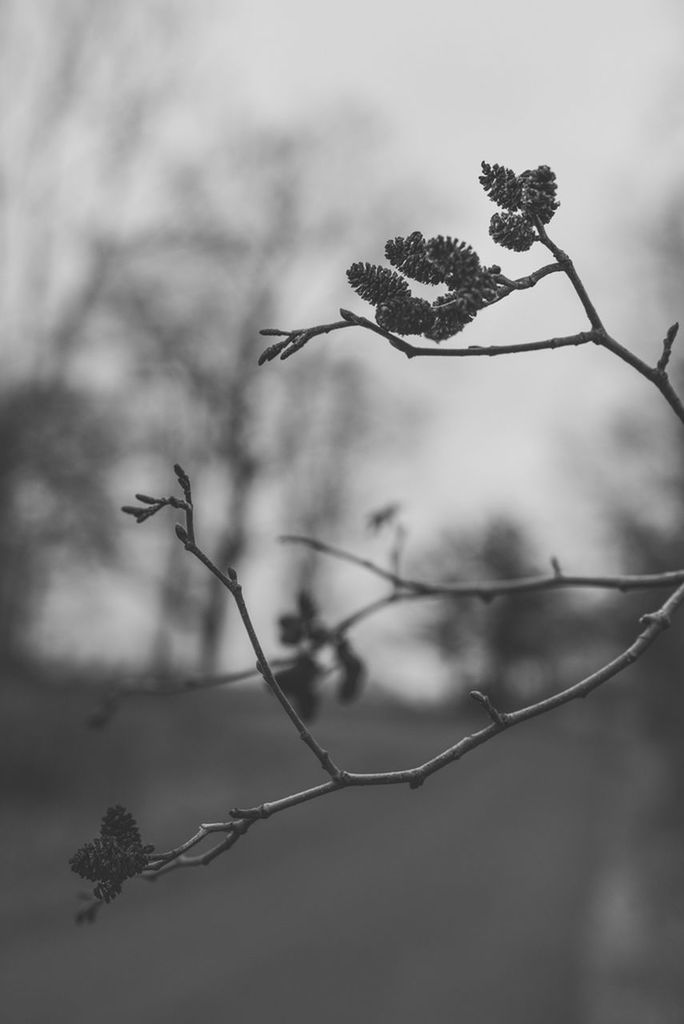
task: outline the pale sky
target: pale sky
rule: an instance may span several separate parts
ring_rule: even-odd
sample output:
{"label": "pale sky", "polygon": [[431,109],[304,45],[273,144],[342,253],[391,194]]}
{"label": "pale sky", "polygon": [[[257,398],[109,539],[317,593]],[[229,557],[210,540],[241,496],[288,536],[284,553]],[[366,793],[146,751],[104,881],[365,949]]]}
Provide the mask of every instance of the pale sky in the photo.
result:
{"label": "pale sky", "polygon": [[[204,74],[212,81],[230,46],[237,89],[232,110],[257,110],[259,119],[288,128],[315,120],[323,133],[335,130],[334,111],[348,106],[375,116],[384,128],[369,189],[391,190],[398,181],[408,182],[409,211],[394,233],[420,229],[457,235],[472,243],[486,262],[500,262],[511,277],[549,261],[539,246],[521,257],[494,246],[486,235],[492,208],[477,182],[481,159],[508,164],[518,171],[547,162],[557,172],[561,207],[549,229],[553,239],[571,254],[610,331],[655,362],[668,321],[658,307],[653,251],[647,246],[649,219],[681,175],[684,137],[679,109],[682,20],[677,4],[659,0],[576,0],[572,4],[495,0],[482,4],[428,0],[420,4],[350,0],[344,4],[266,1],[231,5],[225,28],[209,44]],[[577,571],[614,567],[601,522],[603,488],[622,488],[625,479],[607,435],[615,412],[652,406],[656,420],[669,420],[657,394],[623,365],[596,350],[572,350],[520,358],[464,361],[406,360],[361,332],[357,340],[343,339],[398,404],[409,395],[432,412],[429,429],[397,433],[398,458],[369,477],[368,506],[400,498],[416,543],[426,542],[437,523],[468,524],[491,510],[520,512],[552,554]],[[584,314],[563,280],[551,277],[536,290],[515,297],[483,316],[456,340],[463,345],[532,340],[585,328]],[[339,304],[369,312],[350,292],[340,272],[339,291],[312,313],[313,321],[326,321]],[[397,679],[396,651],[389,645],[387,667]],[[423,196],[426,192],[442,214],[438,224]],[[408,656],[404,664],[411,687],[416,678]],[[353,158],[343,168],[349,179],[356,173]],[[357,259],[377,259],[377,253],[359,253]],[[423,209],[431,222],[415,223]]]}
{"label": "pale sky", "polygon": [[[517,171],[546,162],[557,172],[561,205],[549,233],[572,256],[606,324],[615,336],[655,363],[669,321],[659,304],[649,223],[680,178],[684,159],[680,62],[684,20],[676,0],[576,0],[570,5],[534,0],[473,2],[372,0],[328,4],[315,0],[199,0],[186,24],[185,58],[174,73],[184,95],[168,145],[193,157],[225,128],[271,126],[290,132],[314,127],[333,166],[311,177],[312,201],[324,210],[336,190],[369,197],[403,196],[388,235],[416,230],[455,235],[473,244],[485,264],[499,262],[508,276],[518,276],[550,260],[541,248],[518,256],[493,245],[486,232],[493,208],[477,182],[481,159],[507,164]],[[415,547],[426,544],[439,525],[468,526],[495,510],[518,512],[533,529],[541,546],[577,572],[614,568],[601,531],[603,488],[622,488],[624,475],[609,442],[610,423],[617,410],[653,408],[656,421],[669,421],[657,392],[604,352],[582,349],[492,360],[406,360],[373,335],[349,331],[316,342],[352,353],[382,394],[393,452],[368,446],[369,469],[360,468],[356,485],[365,495],[356,536],[350,526],[349,546],[362,551],[364,512],[390,500],[401,500]],[[585,329],[584,313],[557,275],[487,312],[455,340],[462,345],[535,340]],[[351,292],[344,277],[348,261],[329,268],[329,285],[312,295],[292,294],[290,327],[331,320],[341,304],[368,315],[372,310]],[[343,116],[369,119],[356,143],[340,143],[337,133]],[[288,363],[268,366],[264,373],[294,373],[306,350]],[[164,35],[150,41],[150,63],[164,60]],[[387,234],[371,250],[352,253],[354,259],[376,261]],[[150,0],[150,10],[171,11],[174,2]],[[386,650],[394,673],[400,668],[391,645]]]}
{"label": "pale sky", "polygon": [[[652,254],[640,244],[639,233],[647,231],[648,214],[681,171],[683,137],[677,102],[683,21],[675,3],[613,0],[551,4],[537,0],[477,4],[429,0],[420,4],[353,0],[344,4],[270,1],[232,4],[225,31],[215,33],[204,71],[211,79],[230,45],[239,103],[276,124],[288,126],[317,117],[324,132],[329,111],[348,103],[388,124],[376,170],[381,188],[415,175],[416,194],[426,187],[445,214],[437,230],[470,240],[486,262],[500,262],[512,277],[548,261],[539,246],[521,257],[493,246],[486,233],[492,208],[477,183],[480,159],[505,163],[517,170],[547,162],[557,173],[562,206],[551,226],[554,239],[572,255],[608,327],[626,343],[655,358],[666,326],[653,300]],[[359,353],[402,395],[417,390],[434,409],[436,430],[405,475],[399,465],[387,486],[409,502],[417,522],[427,518],[419,498],[472,513],[483,502],[523,509],[550,524],[560,512],[570,526],[586,517],[586,495],[576,496],[567,477],[579,467],[564,467],[566,449],[586,450],[590,459],[601,455],[601,426],[608,405],[621,406],[622,399],[658,405],[658,395],[601,352],[577,350],[534,357],[453,363],[436,360],[408,362],[377,344],[358,339]],[[583,314],[564,282],[551,277],[533,292],[518,296],[484,316],[459,337],[464,345],[534,339],[584,328]],[[339,303],[363,309],[340,276]],[[564,526],[558,544],[575,554],[577,550]],[[400,224],[396,233],[425,225]],[[422,484],[413,488],[418,469]]]}

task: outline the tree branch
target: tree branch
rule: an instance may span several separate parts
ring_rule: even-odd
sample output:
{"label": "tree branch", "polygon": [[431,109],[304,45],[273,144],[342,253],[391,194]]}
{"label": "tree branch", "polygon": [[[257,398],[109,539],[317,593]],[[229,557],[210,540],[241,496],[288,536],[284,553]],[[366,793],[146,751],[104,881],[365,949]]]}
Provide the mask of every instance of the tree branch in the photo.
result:
{"label": "tree branch", "polygon": [[358,566],[388,582],[399,591],[392,599],[397,600],[411,596],[445,596],[481,598],[487,600],[500,596],[566,588],[585,588],[615,590],[622,592],[640,589],[654,589],[672,587],[684,582],[684,569],[651,574],[601,575],[580,575],[566,574],[555,568],[553,573],[515,579],[454,583],[444,583],[420,581],[400,576],[370,560],[315,539],[297,535],[281,535],[280,541],[306,546],[329,556]]}
{"label": "tree branch", "polygon": [[[420,787],[429,777],[500,734],[524,722],[543,715],[576,699],[583,698],[636,662],[670,624],[672,617],[684,602],[684,583],[654,612],[641,617],[640,624],[644,627],[630,646],[614,659],[580,681],[551,696],[512,712],[502,713],[494,707],[488,697],[479,691],[472,691],[471,696],[482,705],[492,720],[489,725],[461,739],[421,765],[405,769],[367,773],[341,771],[330,781],[278,799],[267,801],[253,807],[232,809],[230,821],[201,826],[189,840],[174,849],[150,858],[148,871],[143,877],[171,867],[195,867],[203,865],[229,848],[257,821],[266,819],[294,807],[348,788],[367,786],[406,785],[413,789]],[[227,832],[227,838],[204,855],[187,858],[187,851],[204,840],[211,832]]]}
{"label": "tree branch", "polygon": [[368,319],[345,309],[339,309],[344,320],[303,330],[283,331],[272,329],[261,330],[260,334],[274,334],[285,335],[284,339],[264,350],[259,358],[260,365],[275,358],[286,359],[295,354],[310,340],[318,335],[353,326],[362,327],[386,339],[391,346],[411,359],[416,357],[461,358],[518,354],[568,347],[576,347],[590,342],[599,343],[601,339],[597,331],[586,331],[563,337],[556,337],[533,342],[487,346],[471,346],[460,348],[441,348],[433,346],[417,346],[390,332]]}
{"label": "tree branch", "polygon": [[135,495],[146,504],[144,508],[125,506],[123,511],[133,516],[139,524],[163,508],[169,506],[185,512],[185,527],[176,523],[175,532],[183,547],[202,563],[223,585],[229,592],[234,600],[256,657],[256,669],[263,677],[267,685],[281,705],[303,741],[314,754],[323,768],[332,778],[336,778],[340,772],[327,751],[323,749],[304,723],[278,683],[263,650],[252,622],[235,569],[229,566],[224,574],[196,544],[190,479],[180,465],[176,463],[174,470],[184,494],[183,502],[171,497],[158,499],[145,495]]}

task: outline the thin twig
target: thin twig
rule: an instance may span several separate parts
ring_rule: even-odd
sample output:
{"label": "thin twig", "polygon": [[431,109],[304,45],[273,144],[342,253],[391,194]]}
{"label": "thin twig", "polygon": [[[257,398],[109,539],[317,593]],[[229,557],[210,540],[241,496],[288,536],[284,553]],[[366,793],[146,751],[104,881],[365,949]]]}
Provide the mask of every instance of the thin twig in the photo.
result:
{"label": "thin twig", "polygon": [[400,592],[393,599],[398,600],[410,593],[415,596],[435,597],[439,596],[472,597],[490,599],[499,596],[565,588],[583,588],[617,590],[623,592],[640,589],[656,589],[676,586],[684,581],[684,569],[659,573],[624,575],[577,575],[561,573],[556,560],[553,573],[521,578],[489,581],[445,583],[422,581],[400,576],[370,560],[316,539],[298,535],[282,535],[279,539],[283,542],[303,545],[330,556],[358,566],[390,583]]}
{"label": "thin twig", "polygon": [[[214,824],[213,830],[231,832],[231,836],[208,853],[213,859],[240,838],[238,834],[233,835],[231,829],[238,827],[241,835],[254,823],[296,806],[351,787],[406,785],[414,789],[419,787],[432,775],[459,760],[468,753],[492,739],[497,735],[533,718],[543,715],[576,699],[583,698],[636,662],[670,624],[673,615],[684,602],[684,583],[654,612],[641,617],[640,622],[644,627],[630,646],[614,659],[580,681],[551,696],[512,712],[501,713],[484,694],[474,690],[471,695],[486,709],[492,720],[489,725],[465,737],[424,763],[413,768],[369,773],[342,772],[326,783],[248,808],[234,808],[231,812],[231,821]],[[152,861],[150,871],[159,860],[165,868],[170,867],[170,861],[180,859],[180,867],[194,867],[207,863],[206,856],[186,858],[186,851],[207,837],[209,826],[201,826],[200,830],[185,843]]]}
{"label": "thin twig", "polygon": [[684,404],[672,386],[666,372],[672,346],[678,330],[678,324],[674,324],[669,328],[663,343],[663,352],[656,366],[652,367],[630,350],[609,335],[602,322],[570,257],[551,240],[541,222],[537,218],[536,225],[540,240],[552,253],[568,277],[586,313],[592,328],[596,335],[594,339],[597,344],[611,352],[634,369],[647,380],[656,386],[682,423],[684,423]]}
{"label": "thin twig", "polygon": [[193,509],[190,479],[181,466],[176,463],[174,471],[184,494],[182,501],[174,497],[155,498],[147,495],[136,495],[144,507],[124,506],[123,511],[141,523],[166,507],[182,510],[185,515],[185,527],[178,522],[175,527],[176,536],[186,550],[196,558],[217,578],[233,597],[256,657],[256,671],[261,675],[295,727],[302,741],[311,749],[323,768],[334,779],[341,773],[330,755],[318,742],[304,723],[279,684],[265,655],[248,611],[236,570],[229,566],[224,574],[196,543],[193,516]]}
{"label": "thin twig", "polygon": [[[505,297],[515,290],[524,290],[533,287],[541,280],[550,274],[563,271],[563,267],[558,263],[552,263],[542,267],[528,275],[515,279],[510,279],[502,274],[497,275],[498,280],[502,282],[507,290],[506,292],[502,293],[501,297]],[[493,301],[500,301],[498,297]]]}
{"label": "thin twig", "polygon": [[652,367],[603,331],[602,336],[597,340],[597,344],[611,352],[634,369],[657,388],[673,410],[681,422],[684,423],[684,404],[673,387],[666,373],[656,367]]}
{"label": "thin twig", "polygon": [[318,742],[304,723],[278,683],[263,650],[255,630],[244,599],[242,589],[234,569],[229,569],[227,575],[217,568],[209,558],[198,546],[187,539],[184,543],[185,548],[199,560],[214,575],[218,578],[229,591],[234,600],[257,659],[256,664],[258,670],[297,730],[301,739],[312,751],[326,772],[334,778],[339,774],[340,770],[333,761],[329,753]]}
{"label": "thin twig", "polygon": [[[194,529],[191,538],[192,522],[192,503],[187,499],[186,518],[186,528],[176,525],[176,534],[186,550],[193,555],[218,579],[229,592],[234,600],[256,657],[256,667],[293,724],[302,740],[314,754],[325,771],[334,779],[341,772],[332,759],[328,751],[321,746],[304,723],[278,683],[259,640],[244,599],[242,588],[235,569],[230,566],[224,574],[199,547],[194,540]],[[190,482],[183,470],[177,464],[175,471],[184,489],[190,495]]]}
{"label": "thin twig", "polygon": [[551,240],[539,218],[533,218],[540,242],[553,254],[558,264],[566,274],[571,282],[585,311],[591,325],[594,330],[600,333],[605,331],[603,324],[570,257]]}
{"label": "thin twig", "polygon": [[392,347],[406,355],[409,359],[417,357],[454,357],[458,358],[481,357],[492,357],[579,346],[592,342],[597,343],[600,337],[593,331],[586,331],[563,337],[555,337],[533,342],[486,346],[471,346],[459,348],[414,345],[370,320],[345,309],[339,309],[343,320],[306,329],[297,329],[287,333],[276,329],[267,329],[269,334],[285,334],[286,338],[268,347],[259,357],[259,365],[278,357],[287,359],[316,336],[353,326],[362,327],[386,339]]}

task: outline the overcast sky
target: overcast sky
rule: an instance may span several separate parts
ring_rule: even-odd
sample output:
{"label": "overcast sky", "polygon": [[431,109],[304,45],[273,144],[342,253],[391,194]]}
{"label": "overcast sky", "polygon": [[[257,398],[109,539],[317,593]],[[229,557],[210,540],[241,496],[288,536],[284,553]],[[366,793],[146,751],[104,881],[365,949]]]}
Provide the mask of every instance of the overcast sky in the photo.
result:
{"label": "overcast sky", "polygon": [[[575,0],[571,5],[529,0],[480,4],[429,0],[418,4],[386,1],[325,4],[313,0],[231,4],[223,29],[210,34],[203,71],[205,83],[215,81],[230,48],[235,89],[231,108],[284,128],[315,120],[323,131],[335,132],[333,113],[347,106],[378,118],[379,160],[358,170],[379,192],[415,180],[414,214],[424,209],[430,223],[398,223],[395,234],[416,229],[454,234],[472,243],[486,262],[498,262],[514,277],[547,261],[542,250],[519,256],[494,247],[486,234],[491,208],[477,181],[481,159],[523,169],[547,162],[557,173],[562,207],[553,222],[552,237],[572,255],[610,331],[654,362],[668,322],[659,306],[650,222],[681,175],[683,134],[680,112],[682,19],[676,4],[658,0]],[[659,412],[658,395],[623,366],[599,351],[579,349],[514,359],[407,362],[391,350],[358,335],[358,354],[392,397],[415,396],[430,410],[430,430],[417,434],[414,445],[401,441],[401,457],[373,477],[367,503],[402,499],[415,541],[424,541],[437,522],[468,523],[493,510],[521,513],[560,560],[579,571],[610,567],[612,554],[603,548],[601,505],[607,490],[633,485],[616,461],[609,435],[615,413],[650,407],[666,423],[669,411]],[[518,296],[482,317],[461,336],[465,345],[532,340],[585,328],[583,313],[562,280],[551,277],[533,292]],[[367,311],[348,291],[341,268],[338,293],[312,316],[324,322],[340,303]],[[425,192],[443,219],[435,223]],[[378,253],[359,253],[357,259],[377,259]]]}
{"label": "overcast sky", "polygon": [[[371,0],[329,4],[314,0],[200,0],[190,9],[174,0],[148,0],[132,60],[156,73],[170,54],[168,96],[183,95],[184,102],[173,101],[169,141],[177,156],[211,159],[211,141],[245,128],[274,127],[296,135],[299,126],[315,130],[330,167],[310,174],[311,201],[324,208],[338,190],[377,199],[378,208],[396,210],[384,236],[352,259],[379,260],[385,236],[419,230],[455,235],[473,244],[485,263],[497,262],[513,277],[548,261],[543,251],[517,255],[493,246],[486,229],[493,209],[477,181],[482,158],[520,170],[547,162],[557,173],[561,206],[551,226],[553,239],[571,254],[608,328],[619,339],[655,363],[668,322],[655,279],[656,253],[653,222],[682,176],[681,53],[683,18],[676,0],[576,0],[570,5],[533,0],[474,2]],[[349,331],[316,342],[354,355],[382,395],[388,421],[396,424],[396,458],[368,446],[369,464],[357,537],[350,526],[349,546],[364,544],[363,513],[390,500],[401,500],[416,548],[428,542],[437,525],[467,526],[496,510],[518,513],[534,528],[542,549],[575,571],[610,569],[612,554],[602,548],[601,521],[606,489],[626,488],[638,503],[634,466],[626,476],[609,441],[616,413],[650,408],[663,424],[671,416],[652,388],[604,352],[582,349],[484,360],[405,360],[375,336]],[[559,274],[483,314],[456,340],[464,345],[524,341],[576,332],[587,326],[582,311]],[[369,314],[370,308],[350,292],[344,275],[348,260],[330,268],[330,286],[312,294],[285,296],[291,326],[328,321],[342,304]],[[264,373],[294,373],[306,350],[288,363],[267,366]],[[365,120],[366,126],[340,144],[341,125]],[[180,13],[181,35],[169,17]],[[401,194],[401,205],[384,203]]]}
{"label": "overcast sky", "polygon": [[[542,251],[519,257],[493,247],[486,233],[491,208],[477,182],[480,159],[505,163],[517,170],[547,162],[557,173],[562,206],[553,223],[553,238],[573,256],[609,328],[626,343],[655,358],[667,324],[657,312],[652,253],[640,240],[648,231],[648,218],[681,171],[682,130],[678,101],[682,27],[677,5],[663,0],[579,0],[567,5],[533,0],[479,4],[430,0],[419,4],[384,1],[325,4],[311,0],[227,4],[224,28],[211,34],[203,74],[214,82],[230,48],[236,91],[234,106],[283,127],[318,119],[323,132],[335,123],[330,111],[347,105],[376,115],[386,127],[375,171],[382,187],[415,176],[417,194],[425,187],[445,216],[437,229],[470,240],[486,262],[500,261],[512,277],[546,261]],[[591,517],[591,502],[577,457],[584,447],[589,463],[602,453],[605,422],[624,402],[657,403],[657,395],[602,353],[578,349],[515,360],[407,363],[397,355],[359,338],[358,348],[402,395],[413,391],[428,398],[434,410],[435,430],[419,461],[382,483],[408,502],[419,530],[427,505],[470,514],[483,503],[521,509],[545,522],[562,550],[577,553],[572,537]],[[584,328],[583,315],[563,282],[552,277],[533,293],[526,293],[483,316],[462,336],[469,344],[534,339]],[[339,304],[355,304],[341,274]],[[436,226],[412,223],[396,231]],[[319,309],[324,320],[333,308]]]}

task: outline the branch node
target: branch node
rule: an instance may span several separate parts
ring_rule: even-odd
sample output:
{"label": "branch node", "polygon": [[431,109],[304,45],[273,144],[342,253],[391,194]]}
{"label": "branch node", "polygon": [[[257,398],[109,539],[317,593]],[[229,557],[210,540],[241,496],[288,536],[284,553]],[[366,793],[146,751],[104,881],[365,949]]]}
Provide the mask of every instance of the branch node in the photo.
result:
{"label": "branch node", "polygon": [[265,819],[269,817],[271,812],[268,809],[265,803],[253,808],[234,808],[230,809],[229,813],[232,818],[243,821],[252,821],[260,819]]}
{"label": "branch node", "polygon": [[671,624],[671,619],[669,615],[661,610],[651,613],[646,613],[640,617],[639,624],[645,626],[656,625],[662,630],[669,628]]}
{"label": "branch node", "polygon": [[506,715],[498,710],[493,704],[488,696],[480,691],[476,690],[471,690],[469,696],[482,706],[495,724],[502,727],[507,725]]}

